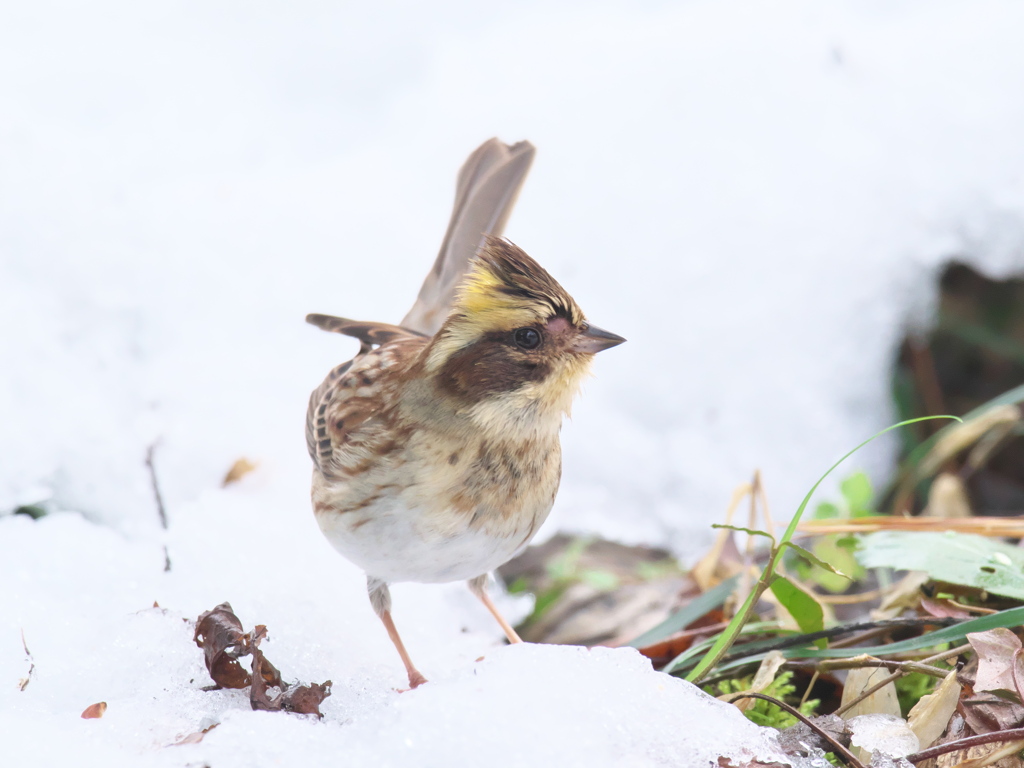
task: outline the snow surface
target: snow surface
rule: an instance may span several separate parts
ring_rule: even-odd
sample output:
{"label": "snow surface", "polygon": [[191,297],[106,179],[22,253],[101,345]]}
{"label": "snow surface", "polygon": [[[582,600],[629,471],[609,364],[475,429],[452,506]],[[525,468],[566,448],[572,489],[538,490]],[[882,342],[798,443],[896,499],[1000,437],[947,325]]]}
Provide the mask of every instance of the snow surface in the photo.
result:
{"label": "snow surface", "polygon": [[[477,730],[496,731],[479,718],[508,702],[497,721],[524,751],[501,748],[491,765],[563,749],[582,732],[609,765],[624,753],[670,762],[679,745],[656,740],[658,685],[681,702],[680,685],[642,670],[628,651],[586,654],[568,649],[499,649],[491,621],[461,587],[398,587],[395,618],[433,686],[398,698],[401,669],[365,600],[361,578],[323,543],[308,511],[308,462],[301,434],[307,394],[354,346],[303,324],[307,311],[395,321],[409,306],[440,242],[451,204],[455,171],[470,150],[491,135],[534,141],[540,152],[507,233],[565,284],[594,322],[630,340],[603,355],[565,433],[564,485],[545,535],[561,528],[671,545],[688,557],[701,551],[734,486],[761,468],[776,516],[785,516],[832,459],[891,421],[886,374],[903,326],[926,319],[933,298],[927,287],[948,257],[966,257],[996,275],[1024,268],[1024,52],[1019,42],[1024,6],[1011,2],[730,2],[316,3],[130,3],[5,3],[0,16],[0,509],[42,501],[67,512],[41,521],[0,517],[0,689],[5,711],[0,726],[19,734],[22,746],[109,765],[197,763],[252,740],[246,758],[336,746],[363,755],[375,729],[407,728],[426,755],[456,757],[475,740],[438,727],[439,709],[483,679],[494,681],[488,696],[461,702]],[[267,654],[292,677],[336,682],[323,725],[247,712],[238,695],[197,693],[198,657],[178,623],[227,598],[246,623],[270,626]],[[544,706],[594,678],[625,698],[579,696],[588,711],[552,734]],[[170,520],[171,574],[162,574],[163,542],[143,457],[152,442]],[[225,721],[200,746],[152,751],[209,718]],[[242,455],[260,465],[239,487],[218,490],[224,471]],[[22,628],[38,668],[24,694],[10,688],[25,673]],[[858,457],[878,478],[891,442]],[[78,721],[83,707],[102,698],[112,706],[100,721]],[[611,730],[599,706],[622,706],[624,735]],[[169,614],[144,610],[156,598]]]}
{"label": "snow surface", "polygon": [[[261,523],[252,521],[252,506],[282,499],[255,481],[222,491],[210,491],[182,509],[171,541],[172,571],[162,573],[162,553],[72,513],[58,513],[34,522],[22,515],[0,520],[0,557],[5,576],[4,634],[0,636],[0,740],[5,766],[297,766],[331,765],[376,766],[645,766],[716,765],[719,754],[776,757],[768,732],[684,681],[658,673],[634,650],[532,645],[505,647],[498,644],[488,614],[464,587],[395,587],[395,615],[412,654],[432,682],[402,695],[394,690],[405,682],[395,653],[367,601],[359,574],[314,535],[310,519],[288,514]],[[247,691],[202,691],[210,682],[187,621],[227,597],[246,627],[265,622],[271,634],[263,649],[289,680],[334,681],[333,693],[323,704],[324,721],[293,715],[250,711]],[[16,628],[22,626],[35,668],[23,693],[13,683],[29,672]],[[81,720],[81,710],[101,700],[109,706],[101,719]],[[173,746],[176,741],[218,723],[197,745]]]}

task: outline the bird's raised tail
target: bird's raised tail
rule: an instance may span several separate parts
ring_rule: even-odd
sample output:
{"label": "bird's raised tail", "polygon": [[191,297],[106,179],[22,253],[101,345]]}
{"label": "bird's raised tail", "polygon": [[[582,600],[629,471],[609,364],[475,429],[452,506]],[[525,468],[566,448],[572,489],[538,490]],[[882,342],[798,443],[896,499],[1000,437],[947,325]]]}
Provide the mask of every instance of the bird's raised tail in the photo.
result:
{"label": "bird's raised tail", "polygon": [[525,140],[509,146],[493,137],[476,149],[465,162],[458,175],[455,205],[443,243],[433,267],[424,282],[414,305],[402,321],[401,326],[426,335],[434,335],[442,325],[453,304],[457,288],[466,272],[469,262],[489,235],[497,237],[501,235],[535,155],[535,147]]}

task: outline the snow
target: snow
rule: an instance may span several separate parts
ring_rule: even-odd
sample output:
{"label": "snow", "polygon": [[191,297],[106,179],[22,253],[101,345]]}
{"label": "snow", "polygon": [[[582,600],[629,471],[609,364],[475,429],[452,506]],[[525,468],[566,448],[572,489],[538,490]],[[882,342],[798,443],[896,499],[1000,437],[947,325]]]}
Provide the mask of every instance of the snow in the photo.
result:
{"label": "snow", "polygon": [[881,713],[860,715],[851,718],[847,721],[851,734],[852,746],[859,747],[867,754],[878,752],[893,758],[901,758],[919,751],[921,746],[917,736],[909,727],[906,720],[898,716]]}
{"label": "snow", "polygon": [[[412,692],[397,693],[404,680],[397,657],[370,608],[357,571],[310,534],[309,520],[286,518],[253,525],[247,514],[264,489],[243,486],[209,493],[182,512],[181,533],[171,539],[172,571],[163,573],[160,547],[143,546],[74,513],[56,513],[36,522],[20,515],[0,520],[0,558],[6,572],[5,627],[23,627],[35,668],[23,692],[12,684],[29,672],[18,633],[5,630],[0,655],[0,701],[5,759],[12,765],[45,766],[73,763],[85,766],[248,766],[333,764],[342,755],[346,765],[405,766],[496,765],[663,766],[716,764],[719,755],[778,757],[768,732],[686,682],[658,673],[636,650],[500,644],[484,610],[464,587],[395,587],[395,614],[411,652],[432,681]],[[289,680],[334,681],[332,694],[322,705],[324,720],[250,710],[247,691],[202,691],[210,683],[188,621],[226,597],[247,627],[264,622],[271,632],[263,650]],[[101,719],[81,720],[81,710],[100,700],[109,705]],[[174,746],[176,741],[216,724],[199,744]]]}
{"label": "snow", "polygon": [[[408,727],[427,762],[483,742],[453,737],[439,710],[458,701],[477,730],[522,739],[490,759],[495,765],[579,746],[596,767],[627,753],[657,764],[687,747],[644,723],[664,723],[658,703],[669,700],[684,731],[692,698],[624,652],[499,648],[496,627],[463,587],[396,587],[396,620],[432,687],[398,697],[401,667],[366,602],[361,576],[324,543],[308,510],[308,463],[301,430],[308,391],[354,346],[303,324],[307,311],[395,321],[409,307],[443,234],[459,163],[484,138],[531,139],[540,152],[506,233],[560,278],[595,323],[630,340],[603,354],[565,432],[564,485],[543,537],[561,528],[671,546],[688,558],[701,552],[734,487],[761,468],[776,517],[785,517],[832,460],[890,421],[887,372],[899,335],[929,318],[934,277],[949,257],[966,258],[997,277],[1024,267],[1024,51],[1018,43],[1024,7],[1006,0],[877,3],[756,2],[439,4],[142,4],[8,3],[0,27],[0,512],[39,501],[58,511],[41,521],[0,516],[0,699],[23,764],[190,764],[242,749],[237,764],[272,764],[275,750],[314,757],[326,743],[360,755],[380,732]],[[197,692],[202,668],[183,621],[227,599],[247,625],[269,625],[268,656],[290,676],[336,683],[322,724],[249,711],[238,694]],[[551,734],[544,706],[596,682],[624,693],[622,734],[610,728],[616,696],[576,698],[588,710]],[[161,532],[144,459],[152,443],[171,528]],[[855,462],[882,480],[892,441],[863,452]],[[239,486],[219,490],[222,474],[242,455],[259,465]],[[211,719],[223,722],[199,746],[161,748]],[[37,666],[24,693],[12,687],[26,673],[22,629]],[[98,699],[111,704],[102,720],[80,721],[80,711]],[[162,572],[165,542],[173,570]]]}

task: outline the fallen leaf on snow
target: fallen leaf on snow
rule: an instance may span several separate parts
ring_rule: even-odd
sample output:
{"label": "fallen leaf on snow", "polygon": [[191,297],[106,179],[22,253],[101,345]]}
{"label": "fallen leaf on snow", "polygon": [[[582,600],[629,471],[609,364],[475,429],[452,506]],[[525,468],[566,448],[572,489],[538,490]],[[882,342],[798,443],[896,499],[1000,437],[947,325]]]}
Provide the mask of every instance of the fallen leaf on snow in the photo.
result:
{"label": "fallen leaf on snow", "polygon": [[249,636],[243,632],[241,623],[227,601],[206,612],[198,618],[194,635],[194,641],[204,652],[206,666],[217,687],[237,689],[245,687],[250,684],[249,673],[238,663],[238,658],[249,654]]}
{"label": "fallen leaf on snow", "polygon": [[[318,706],[330,695],[332,682],[328,680],[322,684],[313,683],[308,686],[300,685],[285,691],[286,686],[281,682],[280,673],[270,665],[271,673],[263,666],[269,664],[259,647],[260,642],[267,636],[266,626],[258,625],[254,630],[251,637],[252,661],[252,683],[250,691],[250,702],[253,710],[274,711],[286,711],[301,714],[314,714],[319,718],[323,718]],[[283,689],[281,693],[272,698],[268,695],[267,688],[275,685]]]}
{"label": "fallen leaf on snow", "polygon": [[102,717],[108,706],[106,702],[102,701],[89,706],[82,712],[81,717],[83,719],[97,719]]}
{"label": "fallen leaf on snow", "polygon": [[222,487],[225,487],[240,480],[245,476],[257,468],[257,465],[246,458],[242,457],[235,461],[225,476],[222,482]]}
{"label": "fallen leaf on snow", "polygon": [[199,731],[188,734],[169,746],[179,746],[199,743],[203,740],[204,736],[219,725],[219,723],[213,723],[213,724]]}

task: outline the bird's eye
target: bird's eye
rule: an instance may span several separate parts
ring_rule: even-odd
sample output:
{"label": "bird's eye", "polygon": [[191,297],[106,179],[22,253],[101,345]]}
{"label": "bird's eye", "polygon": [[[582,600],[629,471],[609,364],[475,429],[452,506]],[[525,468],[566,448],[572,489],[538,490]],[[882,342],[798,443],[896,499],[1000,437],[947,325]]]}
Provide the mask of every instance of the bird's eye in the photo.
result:
{"label": "bird's eye", "polygon": [[530,327],[517,329],[514,333],[514,342],[521,348],[531,350],[536,348],[540,345],[541,339],[540,333],[534,328]]}

